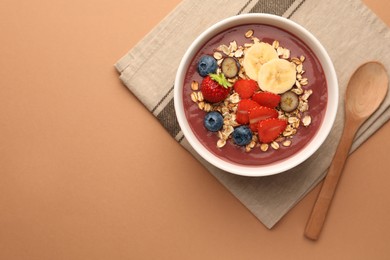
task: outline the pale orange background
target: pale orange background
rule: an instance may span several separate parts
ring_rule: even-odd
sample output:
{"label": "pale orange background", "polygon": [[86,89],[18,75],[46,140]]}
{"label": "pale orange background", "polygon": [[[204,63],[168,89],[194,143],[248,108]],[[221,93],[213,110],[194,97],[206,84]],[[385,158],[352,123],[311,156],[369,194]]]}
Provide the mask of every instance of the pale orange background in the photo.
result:
{"label": "pale orange background", "polygon": [[[340,259],[390,259],[390,175],[389,166],[390,122],[384,126],[350,157],[319,242],[308,241],[303,235],[304,227],[319,189],[315,189],[294,208],[271,230],[267,229],[199,164],[195,159],[173,140],[157,121],[120,82],[113,64],[133,46],[178,4],[179,0],[76,1],[72,0],[56,0],[27,1],[1,0],[0,6],[0,259],[8,260],[85,259]],[[364,0],[389,26],[390,22],[390,2],[385,0]]]}

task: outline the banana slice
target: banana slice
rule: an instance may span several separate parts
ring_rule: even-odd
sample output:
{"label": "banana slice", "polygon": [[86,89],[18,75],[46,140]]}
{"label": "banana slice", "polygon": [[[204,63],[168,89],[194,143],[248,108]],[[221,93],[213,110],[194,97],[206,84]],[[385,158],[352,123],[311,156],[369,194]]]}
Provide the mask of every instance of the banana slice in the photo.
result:
{"label": "banana slice", "polygon": [[259,71],[263,64],[271,60],[279,58],[276,51],[270,44],[262,42],[256,42],[246,51],[243,62],[243,66],[248,77],[254,80],[257,80]]}
{"label": "banana slice", "polygon": [[260,88],[264,91],[273,92],[271,93],[280,94],[286,92],[292,88],[296,81],[296,71],[295,64],[284,59],[274,59],[262,65],[259,72],[257,80]]}

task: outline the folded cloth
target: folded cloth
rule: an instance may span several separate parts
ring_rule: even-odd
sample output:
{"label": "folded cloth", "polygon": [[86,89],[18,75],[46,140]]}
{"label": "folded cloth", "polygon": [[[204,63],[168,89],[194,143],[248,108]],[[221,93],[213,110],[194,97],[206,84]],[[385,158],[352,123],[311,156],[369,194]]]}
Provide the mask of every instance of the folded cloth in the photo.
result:
{"label": "folded cloth", "polygon": [[[291,0],[242,0],[230,1],[228,5],[224,0],[201,1],[184,0],[142,40],[128,53],[115,64],[122,81],[139,100],[153,113],[172,136],[191,153],[268,228],[272,228],[288,211],[318,183],[322,180],[331,161],[342,131],[344,116],[344,94],[347,83],[354,70],[364,62],[375,60],[382,62],[386,68],[390,68],[390,29],[365,6],[358,0],[337,1]],[[270,13],[286,17],[304,26],[316,36],[327,50],[335,66],[338,77],[340,92],[339,108],[334,127],[329,136],[319,150],[306,161],[293,169],[277,175],[265,177],[243,177],[228,173],[216,168],[205,161],[192,149],[182,133],[176,120],[173,103],[173,84],[177,68],[182,56],[193,40],[204,30],[221,19],[244,13]],[[390,95],[388,95],[380,108],[361,128],[357,135],[352,148],[352,152],[390,118]]]}

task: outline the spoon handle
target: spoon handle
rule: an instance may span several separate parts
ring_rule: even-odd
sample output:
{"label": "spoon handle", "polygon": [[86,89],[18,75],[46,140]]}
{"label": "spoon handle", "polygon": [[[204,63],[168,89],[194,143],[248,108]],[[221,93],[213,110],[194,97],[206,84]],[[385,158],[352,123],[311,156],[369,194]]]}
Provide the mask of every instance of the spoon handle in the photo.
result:
{"label": "spoon handle", "polygon": [[352,144],[354,137],[359,126],[359,123],[346,117],[346,120],[341,138],[335,154],[316,201],[305,229],[305,236],[310,239],[317,240],[319,236],[326,218],[327,213],[329,208],[338,183],[340,177],[342,172]]}

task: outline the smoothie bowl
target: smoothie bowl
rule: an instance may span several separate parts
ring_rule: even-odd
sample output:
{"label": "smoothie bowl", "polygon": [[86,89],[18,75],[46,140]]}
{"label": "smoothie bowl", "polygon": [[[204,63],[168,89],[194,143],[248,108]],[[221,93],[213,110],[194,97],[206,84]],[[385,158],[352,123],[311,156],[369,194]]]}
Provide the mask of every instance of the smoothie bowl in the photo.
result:
{"label": "smoothie bowl", "polygon": [[322,145],[329,133],[335,120],[338,103],[338,87],[336,74],[332,63],[325,49],[313,35],[301,26],[287,19],[278,16],[266,14],[246,14],[228,18],[217,23],[198,36],[183,56],[176,75],[174,93],[175,110],[179,124],[187,140],[200,156],[215,166],[233,174],[256,177],[276,174],[289,170],[307,159]]}

